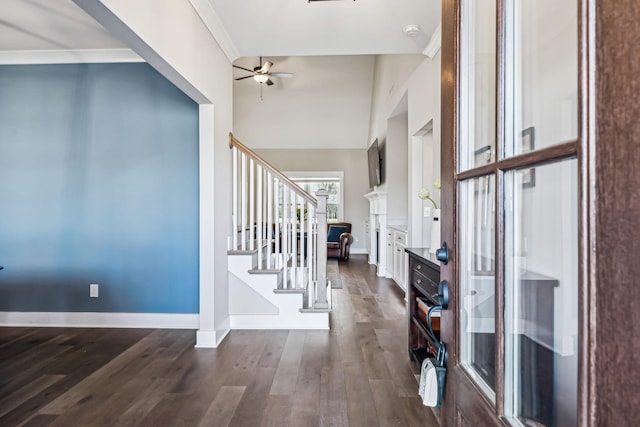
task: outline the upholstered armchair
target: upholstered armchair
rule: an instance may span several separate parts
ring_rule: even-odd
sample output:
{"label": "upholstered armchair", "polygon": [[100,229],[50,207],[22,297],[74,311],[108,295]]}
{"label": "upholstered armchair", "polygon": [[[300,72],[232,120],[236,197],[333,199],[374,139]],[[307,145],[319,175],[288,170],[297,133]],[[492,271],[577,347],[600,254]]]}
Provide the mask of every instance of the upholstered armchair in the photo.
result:
{"label": "upholstered armchair", "polygon": [[341,222],[337,223],[332,223],[328,224],[327,247],[327,258],[338,258],[339,260],[346,261],[349,257],[349,247],[353,241],[353,237],[351,234],[351,223]]}

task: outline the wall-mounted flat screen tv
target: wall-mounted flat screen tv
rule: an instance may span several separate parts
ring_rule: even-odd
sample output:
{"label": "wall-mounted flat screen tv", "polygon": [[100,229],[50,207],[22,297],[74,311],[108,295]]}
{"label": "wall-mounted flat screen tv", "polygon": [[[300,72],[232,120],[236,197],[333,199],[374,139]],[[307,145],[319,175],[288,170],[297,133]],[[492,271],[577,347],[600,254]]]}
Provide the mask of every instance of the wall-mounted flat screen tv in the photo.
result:
{"label": "wall-mounted flat screen tv", "polygon": [[368,163],[368,167],[369,183],[370,187],[379,186],[383,181],[383,168],[381,152],[377,138],[371,145],[368,149],[367,153]]}

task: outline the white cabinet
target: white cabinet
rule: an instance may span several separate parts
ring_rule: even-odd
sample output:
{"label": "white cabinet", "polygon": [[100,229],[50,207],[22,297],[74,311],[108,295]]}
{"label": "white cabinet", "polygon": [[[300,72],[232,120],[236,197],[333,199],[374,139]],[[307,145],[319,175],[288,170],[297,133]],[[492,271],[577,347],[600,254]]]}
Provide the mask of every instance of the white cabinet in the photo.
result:
{"label": "white cabinet", "polygon": [[394,233],[392,229],[388,227],[387,231],[387,235],[385,240],[386,258],[386,277],[392,278],[394,274],[394,253],[395,255],[394,246]]}
{"label": "white cabinet", "polygon": [[399,286],[402,289],[406,291],[407,274],[408,266],[408,255],[405,251],[407,244],[407,231],[404,229],[391,227],[389,233],[388,240],[389,248],[391,248],[392,256],[388,258],[388,262],[391,268],[390,275]]}

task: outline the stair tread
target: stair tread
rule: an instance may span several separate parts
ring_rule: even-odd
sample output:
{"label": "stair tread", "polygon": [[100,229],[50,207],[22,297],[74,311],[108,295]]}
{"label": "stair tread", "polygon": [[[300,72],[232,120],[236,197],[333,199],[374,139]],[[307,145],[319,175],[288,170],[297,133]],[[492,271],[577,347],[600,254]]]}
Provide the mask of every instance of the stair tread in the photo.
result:
{"label": "stair tread", "polygon": [[300,308],[299,311],[301,313],[329,313],[333,310],[330,308],[325,309],[315,308]]}
{"label": "stair tread", "polygon": [[311,294],[310,290],[315,289],[311,286],[308,286],[307,291],[303,297],[303,307],[298,310],[302,313],[320,313],[331,312],[332,308],[331,299],[331,281],[327,281],[327,300],[329,307],[327,308],[319,308],[313,307],[313,303],[312,298],[316,296]]}
{"label": "stair tread", "polygon": [[264,257],[261,264],[256,260],[255,264],[253,268],[249,270],[249,274],[278,274],[283,271],[284,267],[289,265],[291,257],[289,254],[273,254],[269,255],[265,253]]}
{"label": "stair tread", "polygon": [[[249,249],[251,245],[252,241],[247,241],[245,244],[245,249],[242,249],[241,243],[238,243],[237,247],[233,249],[228,249],[228,254],[250,254],[257,253],[258,249],[258,240],[253,240],[254,245],[254,249]],[[268,242],[266,240],[262,240],[262,245],[263,251],[268,246]]]}
{"label": "stair tread", "polygon": [[283,271],[283,268],[278,268],[274,269],[264,268],[260,269],[258,268],[254,268],[256,269],[251,269],[247,271],[251,274],[278,274]]}
{"label": "stair tread", "polygon": [[275,291],[283,291],[304,292],[307,287],[309,279],[309,267],[289,267],[285,269],[285,274],[286,276],[282,282],[282,284]]}
{"label": "stair tread", "polygon": [[304,294],[306,291],[306,289],[302,288],[278,288],[273,290],[274,293],[297,293]]}
{"label": "stair tread", "polygon": [[227,254],[230,255],[252,255],[257,253],[257,250],[252,250],[246,249],[244,250],[238,249],[234,250],[227,250]]}

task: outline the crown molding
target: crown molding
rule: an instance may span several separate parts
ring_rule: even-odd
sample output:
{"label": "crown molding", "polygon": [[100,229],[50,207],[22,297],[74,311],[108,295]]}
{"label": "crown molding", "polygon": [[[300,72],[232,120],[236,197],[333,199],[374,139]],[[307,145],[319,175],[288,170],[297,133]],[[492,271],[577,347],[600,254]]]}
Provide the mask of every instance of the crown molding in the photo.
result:
{"label": "crown molding", "polygon": [[82,63],[117,63],[144,62],[143,59],[130,49],[80,49],[76,50],[34,50],[12,51],[0,51],[0,65],[41,64],[59,64]]}
{"label": "crown molding", "polygon": [[215,11],[209,0],[189,0],[196,12],[199,16],[230,62],[234,62],[240,55],[240,54],[235,44],[226,30],[218,15]]}
{"label": "crown molding", "polygon": [[430,59],[433,59],[440,49],[441,47],[441,23],[439,23],[437,27],[433,33],[430,40],[428,44],[422,53]]}

